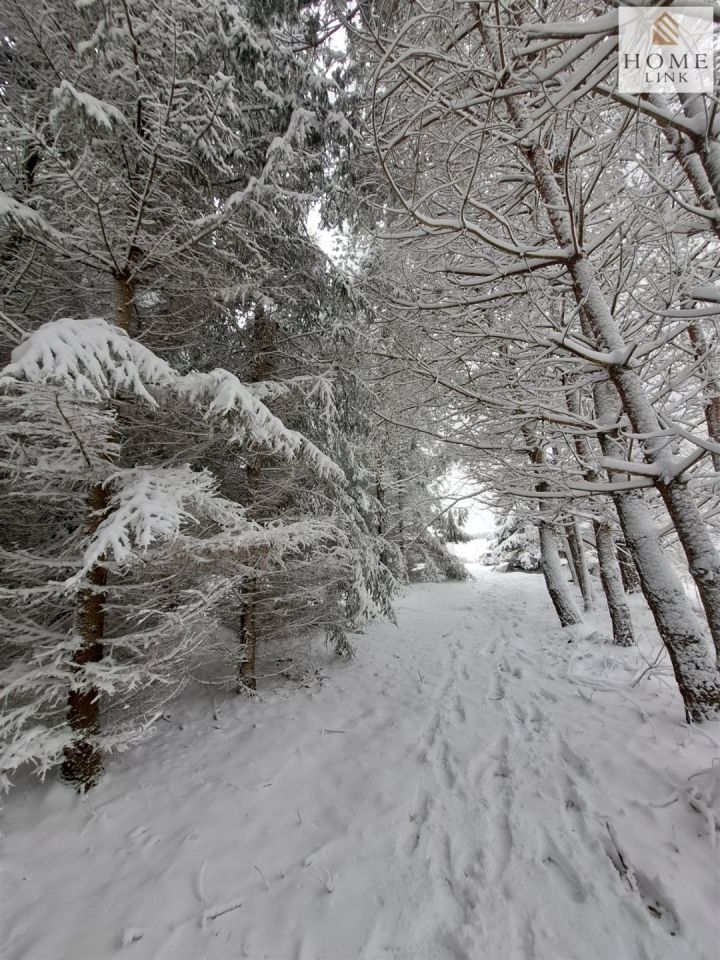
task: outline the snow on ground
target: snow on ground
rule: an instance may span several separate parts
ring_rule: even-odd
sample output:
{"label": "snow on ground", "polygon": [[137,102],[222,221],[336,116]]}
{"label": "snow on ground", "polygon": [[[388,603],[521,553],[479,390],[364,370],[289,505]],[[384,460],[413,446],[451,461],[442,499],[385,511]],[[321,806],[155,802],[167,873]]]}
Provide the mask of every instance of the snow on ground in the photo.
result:
{"label": "snow on ground", "polygon": [[318,678],[306,687],[282,687],[254,703],[230,694],[213,698],[205,687],[176,705],[150,741],[115,760],[104,782],[82,800],[60,785],[21,784],[9,795],[4,814],[3,936],[6,960],[25,958],[396,958],[606,960],[712,960],[718,956],[720,883],[710,791],[720,782],[708,768],[720,762],[720,724],[690,730],[682,721],[681,704],[661,668],[630,685],[646,666],[639,651],[616,651],[599,639],[578,639],[556,628],[541,576],[474,569],[477,581],[413,586],[399,604],[398,625],[377,624],[360,640],[357,661],[347,665],[317,651]]}

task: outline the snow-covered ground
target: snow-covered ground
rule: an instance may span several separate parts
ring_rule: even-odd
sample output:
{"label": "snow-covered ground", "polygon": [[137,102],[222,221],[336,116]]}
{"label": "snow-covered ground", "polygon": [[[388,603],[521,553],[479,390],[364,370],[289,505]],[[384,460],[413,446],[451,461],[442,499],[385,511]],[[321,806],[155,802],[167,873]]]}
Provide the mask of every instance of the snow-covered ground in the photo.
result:
{"label": "snow-covered ground", "polygon": [[[720,723],[690,730],[682,721],[681,705],[662,668],[631,684],[647,666],[638,650],[618,651],[598,639],[575,639],[558,629],[540,575],[499,574],[474,566],[474,582],[413,586],[399,604],[398,625],[376,624],[360,640],[356,662],[344,665],[318,648],[315,679],[307,685],[279,686],[254,702],[200,688],[175,705],[152,739],[114,761],[104,782],[82,800],[60,785],[20,784],[9,796],[4,813],[4,873],[1,914],[6,960],[25,958],[397,958],[607,960],[714,960],[720,953],[720,882],[711,793],[720,791],[720,776],[700,772],[720,763]],[[646,656],[654,644],[649,629],[642,646]]]}

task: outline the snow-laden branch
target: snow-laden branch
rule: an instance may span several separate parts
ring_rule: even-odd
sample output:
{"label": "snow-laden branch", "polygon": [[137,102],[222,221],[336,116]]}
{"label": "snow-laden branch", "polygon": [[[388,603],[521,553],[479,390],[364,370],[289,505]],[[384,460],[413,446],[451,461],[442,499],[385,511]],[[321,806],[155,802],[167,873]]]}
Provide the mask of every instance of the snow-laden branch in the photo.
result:
{"label": "snow-laden branch", "polygon": [[172,367],[119,328],[97,316],[83,319],[63,318],[43,325],[12,351],[10,364],[0,371],[0,386],[6,386],[14,381],[27,381],[40,384],[54,383],[95,399],[105,399],[121,391],[127,391],[152,404],[157,403],[147,387],[171,384],[177,376]]}
{"label": "snow-laden branch", "polygon": [[194,372],[178,379],[174,386],[175,391],[185,396],[200,407],[204,406],[206,417],[227,417],[233,414],[239,414],[246,432],[254,442],[291,459],[301,453],[310,461],[321,475],[342,479],[344,475],[340,467],[300,433],[287,428],[257,397],[250,386],[244,384],[233,374],[220,368],[207,373]]}
{"label": "snow-laden branch", "polygon": [[603,366],[621,366],[626,364],[632,349],[628,348],[606,352],[602,352],[589,348],[573,338],[564,334],[550,332],[546,338],[556,345],[593,364]]}
{"label": "snow-laden branch", "polygon": [[67,79],[63,79],[58,87],[52,91],[57,105],[49,111],[48,118],[51,123],[56,123],[63,110],[77,108],[88,118],[100,126],[110,130],[113,122],[124,123],[124,117],[121,111],[112,104],[97,98],[88,93],[77,90]]}
{"label": "snow-laden branch", "polygon": [[10,364],[0,372],[0,387],[21,381],[43,384],[57,384],[95,400],[109,399],[121,392],[128,392],[155,406],[157,402],[154,392],[166,390],[183,397],[200,408],[206,417],[239,418],[244,432],[253,442],[290,459],[302,454],[322,476],[345,478],[342,469],[303,435],[286,427],[262,402],[251,388],[227,370],[217,369],[207,373],[195,372],[183,375],[143,345],[129,337],[124,331],[98,316],[81,320],[66,318],[43,325],[13,351]]}
{"label": "snow-laden branch", "polygon": [[212,522],[219,532],[214,535],[205,535],[194,545],[204,552],[225,547],[239,557],[243,552],[263,546],[284,552],[315,543],[329,535],[329,524],[322,521],[305,521],[293,524],[264,527],[248,519],[244,508],[220,496],[217,491],[217,481],[208,470],[196,471],[186,464],[178,467],[140,467],[118,471],[105,481],[112,491],[107,514],[98,525],[85,548],[81,568],[63,584],[67,588],[74,587],[100,562],[111,560],[121,567],[127,566],[154,544],[164,541],[172,541],[188,532],[192,543],[192,527],[202,520]]}
{"label": "snow-laden branch", "polygon": [[5,220],[22,232],[37,236],[38,234],[48,239],[62,241],[63,235],[49,224],[38,212],[28,205],[17,200],[7,193],[0,191],[0,221]]}

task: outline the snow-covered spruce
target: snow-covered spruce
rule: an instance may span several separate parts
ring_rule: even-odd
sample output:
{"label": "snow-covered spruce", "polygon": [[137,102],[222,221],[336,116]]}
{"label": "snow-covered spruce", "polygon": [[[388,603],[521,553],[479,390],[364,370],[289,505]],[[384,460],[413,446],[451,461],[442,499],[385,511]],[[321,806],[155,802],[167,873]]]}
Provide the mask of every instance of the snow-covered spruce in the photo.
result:
{"label": "snow-covered spruce", "polygon": [[[10,365],[2,373],[3,474],[9,484],[4,500],[8,522],[4,530],[6,665],[3,675],[2,768],[6,774],[29,760],[43,772],[64,757],[64,773],[71,780],[89,787],[100,776],[104,752],[137,736],[185,681],[192,656],[217,630],[224,603],[248,578],[267,577],[297,556],[306,564],[329,550],[337,565],[349,542],[341,524],[329,518],[263,522],[249,518],[245,508],[219,494],[218,482],[207,469],[156,462],[124,467],[129,444],[120,445],[119,432],[128,430],[125,409],[131,403],[134,419],[144,430],[162,430],[164,415],[179,402],[187,403],[186,418],[207,433],[219,429],[233,445],[248,441],[256,449],[302,461],[320,477],[344,480],[344,472],[301,435],[285,427],[243,384],[226,372],[181,375],[119,329],[96,317],[88,321],[56,321],[40,329],[15,351]],[[363,571],[356,572],[356,589],[366,594]],[[352,617],[372,613],[368,598]]]}

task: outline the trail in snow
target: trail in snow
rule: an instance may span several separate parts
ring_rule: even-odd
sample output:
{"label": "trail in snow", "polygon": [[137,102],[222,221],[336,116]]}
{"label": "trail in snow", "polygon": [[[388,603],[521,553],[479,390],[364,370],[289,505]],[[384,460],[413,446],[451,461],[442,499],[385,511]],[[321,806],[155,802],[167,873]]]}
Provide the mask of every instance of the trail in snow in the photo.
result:
{"label": "trail in snow", "polygon": [[474,583],[413,586],[399,606],[398,626],[376,624],[360,642],[358,660],[346,667],[318,653],[317,666],[326,679],[308,689],[277,691],[263,702],[216,698],[216,720],[206,694],[180,704],[152,740],[116,762],[105,782],[82,802],[60,787],[21,786],[10,796],[5,814],[4,936],[7,959],[77,957],[435,958],[493,960],[497,958],[713,960],[718,956],[720,875],[707,819],[687,803],[689,778],[720,755],[720,723],[689,731],[673,687],[652,675],[633,688],[629,682],[644,664],[637,651],[617,651],[597,640],[574,640],[556,627],[540,576],[480,572]]}

